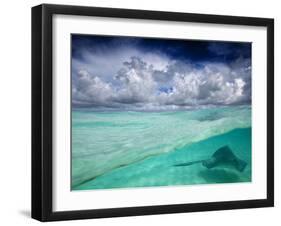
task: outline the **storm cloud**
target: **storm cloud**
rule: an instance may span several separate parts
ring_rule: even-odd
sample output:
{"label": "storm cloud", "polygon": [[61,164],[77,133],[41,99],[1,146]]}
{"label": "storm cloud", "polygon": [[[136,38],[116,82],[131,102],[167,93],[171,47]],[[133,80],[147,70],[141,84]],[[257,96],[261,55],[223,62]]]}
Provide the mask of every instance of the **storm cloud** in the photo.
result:
{"label": "storm cloud", "polygon": [[[177,46],[173,43],[163,44],[156,41],[149,43],[143,39],[120,39],[113,38],[106,40],[93,38],[90,43],[85,44],[78,38],[78,42],[74,42],[72,61],[72,102],[74,107],[85,107],[108,108],[151,110],[192,108],[208,105],[230,105],[249,104],[251,100],[251,59],[248,53],[245,54],[245,43],[241,49],[227,43],[202,43],[195,55],[192,43],[188,43],[192,48],[188,49],[188,45]],[[177,51],[169,52],[172,47]]]}

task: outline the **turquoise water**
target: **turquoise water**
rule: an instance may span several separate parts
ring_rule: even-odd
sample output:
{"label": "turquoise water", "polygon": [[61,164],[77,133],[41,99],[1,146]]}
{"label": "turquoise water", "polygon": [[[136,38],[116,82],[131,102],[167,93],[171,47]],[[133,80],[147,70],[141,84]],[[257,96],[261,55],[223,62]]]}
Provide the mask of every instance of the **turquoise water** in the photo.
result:
{"label": "turquoise water", "polygon": [[[227,107],[209,108],[185,111],[163,112],[98,112],[87,109],[74,109],[72,115],[72,190],[79,190],[136,187],[198,184],[245,182],[251,181],[251,108],[247,106],[237,106],[235,107]],[[177,167],[173,165],[187,162],[201,160],[210,158],[217,149],[225,145],[229,146],[237,157],[247,162],[245,170],[240,172],[229,166],[221,166],[210,169],[205,168],[201,163],[188,166]]]}

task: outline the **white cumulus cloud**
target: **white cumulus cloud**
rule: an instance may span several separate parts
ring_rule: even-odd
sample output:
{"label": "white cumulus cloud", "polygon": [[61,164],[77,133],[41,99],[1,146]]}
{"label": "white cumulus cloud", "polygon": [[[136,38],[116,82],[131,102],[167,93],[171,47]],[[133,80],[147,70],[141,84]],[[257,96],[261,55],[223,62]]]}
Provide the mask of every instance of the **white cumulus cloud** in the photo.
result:
{"label": "white cumulus cloud", "polygon": [[[110,68],[99,68],[103,66],[108,66],[118,60],[106,62],[107,58],[99,59],[98,62],[106,61],[100,65],[96,64],[91,64],[91,60],[85,64],[78,62],[74,63],[72,95],[74,105],[81,106],[90,106],[111,108],[140,109],[146,110],[161,109],[172,109],[183,108],[206,105],[224,105],[250,103],[251,99],[251,63],[249,59],[238,58],[237,60],[231,63],[222,63],[202,62],[198,65],[192,63],[179,60],[174,60],[155,54],[146,55],[136,52],[128,51],[126,58],[122,63],[118,62]],[[96,55],[92,58],[102,58]],[[134,56],[130,56],[133,52]],[[103,71],[100,76],[101,69]]]}

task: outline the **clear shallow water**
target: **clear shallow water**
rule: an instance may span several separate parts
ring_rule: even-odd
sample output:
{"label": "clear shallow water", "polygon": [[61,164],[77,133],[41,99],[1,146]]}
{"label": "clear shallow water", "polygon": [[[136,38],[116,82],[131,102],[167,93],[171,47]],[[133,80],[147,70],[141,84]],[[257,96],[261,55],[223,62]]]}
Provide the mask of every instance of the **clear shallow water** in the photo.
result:
{"label": "clear shallow water", "polygon": [[[230,107],[210,108],[186,111],[164,112],[98,112],[80,109],[73,111],[72,120],[72,190],[130,187],[161,186],[172,185],[242,182],[251,181],[251,108],[246,106]],[[248,165],[242,173],[228,167],[218,167],[211,169],[207,169],[200,164],[182,167],[174,167],[175,164],[209,158],[215,150],[227,144],[238,157],[246,161]]]}

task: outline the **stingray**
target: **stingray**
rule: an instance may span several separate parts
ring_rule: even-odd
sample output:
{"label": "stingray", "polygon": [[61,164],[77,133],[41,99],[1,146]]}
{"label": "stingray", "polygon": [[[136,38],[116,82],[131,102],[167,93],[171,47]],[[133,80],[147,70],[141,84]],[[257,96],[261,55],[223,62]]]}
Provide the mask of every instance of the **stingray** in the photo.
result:
{"label": "stingray", "polygon": [[234,167],[237,171],[242,172],[243,172],[247,164],[244,160],[238,158],[228,146],[223,146],[215,151],[211,158],[207,159],[194,161],[175,165],[173,165],[177,167],[182,166],[189,166],[194,164],[201,163],[205,168],[210,169],[219,166],[230,166]]}

